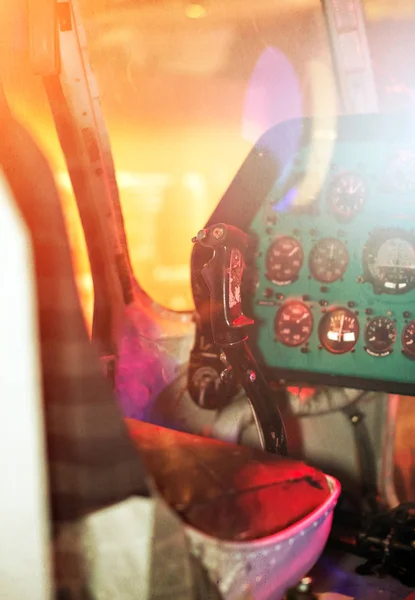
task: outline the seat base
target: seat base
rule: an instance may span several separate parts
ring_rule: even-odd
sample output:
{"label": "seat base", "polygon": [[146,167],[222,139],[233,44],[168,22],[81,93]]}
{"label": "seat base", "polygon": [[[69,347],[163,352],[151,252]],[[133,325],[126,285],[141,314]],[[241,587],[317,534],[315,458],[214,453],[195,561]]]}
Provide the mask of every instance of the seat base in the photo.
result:
{"label": "seat base", "polygon": [[126,420],[130,435],[139,450],[143,460],[158,489],[169,505],[181,516],[184,521],[198,530],[218,539],[233,541],[244,541],[260,539],[282,531],[301,520],[321,506],[330,497],[330,489],[326,478],[321,472],[298,461],[266,453],[256,449],[232,444],[168,429],[150,424],[132,420]]}
{"label": "seat base", "polygon": [[330,495],[320,507],[288,528],[263,539],[247,541],[226,541],[215,539],[187,525],[186,529],[192,553],[201,561],[226,600],[241,600],[241,598],[254,598],[258,600],[281,600],[287,589],[296,585],[313,567],[322,553],[331,529],[334,508],[340,491],[340,486],[332,477],[326,477],[331,491]]}

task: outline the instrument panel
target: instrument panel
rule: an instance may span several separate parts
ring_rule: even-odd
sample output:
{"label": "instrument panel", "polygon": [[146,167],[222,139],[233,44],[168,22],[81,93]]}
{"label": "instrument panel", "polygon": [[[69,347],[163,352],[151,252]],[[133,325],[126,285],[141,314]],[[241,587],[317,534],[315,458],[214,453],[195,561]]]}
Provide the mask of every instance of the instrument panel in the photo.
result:
{"label": "instrument panel", "polygon": [[[309,120],[297,120],[274,128],[259,141],[255,150],[257,157],[267,153],[279,164],[279,173],[265,195],[254,200],[255,208],[245,229],[253,239],[252,253],[247,266],[245,288],[249,290],[246,312],[256,320],[255,333],[251,336],[265,365],[279,381],[304,381],[411,394],[415,380],[415,130],[410,121],[401,116],[358,115],[338,118],[334,126]],[[261,162],[258,158],[253,176],[261,177]],[[262,176],[270,178],[265,169]]]}

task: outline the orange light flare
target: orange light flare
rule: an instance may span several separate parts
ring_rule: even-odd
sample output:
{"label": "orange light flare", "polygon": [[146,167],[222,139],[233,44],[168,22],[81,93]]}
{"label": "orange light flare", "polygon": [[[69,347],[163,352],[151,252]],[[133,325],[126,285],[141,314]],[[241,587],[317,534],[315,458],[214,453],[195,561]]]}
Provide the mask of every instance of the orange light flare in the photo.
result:
{"label": "orange light flare", "polygon": [[[249,144],[236,135],[225,136],[218,131],[194,131],[185,137],[182,131],[169,132],[141,131],[136,135],[122,127],[118,129],[109,125],[122,208],[133,269],[141,286],[158,303],[174,310],[191,310],[193,306],[190,282],[190,257],[192,249],[191,239],[205,223],[249,150]],[[37,140],[52,166],[60,193],[70,242],[77,285],[87,324],[91,328],[93,304],[93,286],[88,256],[83,231],[65,162],[53,124],[45,115],[34,115],[33,111],[19,104],[18,117],[29,129]],[[218,156],[218,138],[225,139]]]}
{"label": "orange light flare", "polygon": [[46,157],[53,171],[60,194],[64,216],[68,234],[76,282],[87,327],[91,332],[94,294],[89,260],[83,231],[75,199],[69,179],[64,157],[51,116],[42,110],[38,112],[32,105],[26,104],[21,98],[15,99],[11,97],[14,115],[28,130],[39,145]]}
{"label": "orange light flare", "polygon": [[[189,133],[179,129],[166,132],[153,129],[141,130],[136,135],[110,127],[120,195],[131,259],[136,276],[143,289],[157,302],[174,310],[191,310],[193,306],[190,283],[190,257],[192,249],[192,237],[202,228],[223,194],[249,149],[249,144],[236,135],[226,135],[216,129],[198,128]],[[223,142],[218,153],[218,141],[221,137]]]}
{"label": "orange light flare", "polygon": [[202,4],[198,2],[191,2],[186,6],[185,10],[185,14],[188,18],[193,19],[200,19],[205,17],[207,13],[206,7]]}

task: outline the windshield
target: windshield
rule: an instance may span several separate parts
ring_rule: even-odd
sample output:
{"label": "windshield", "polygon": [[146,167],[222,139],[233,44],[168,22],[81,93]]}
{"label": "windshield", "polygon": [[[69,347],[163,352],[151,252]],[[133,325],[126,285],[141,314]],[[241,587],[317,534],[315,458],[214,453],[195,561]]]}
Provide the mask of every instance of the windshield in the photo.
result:
{"label": "windshield", "polygon": [[[104,115],[112,145],[133,268],[141,285],[159,303],[177,311],[192,309],[189,262],[192,236],[203,226],[256,139],[270,126],[294,117],[338,114],[346,110],[338,89],[339,76],[320,0],[293,0],[287,3],[267,0],[180,0],[93,0],[81,0],[80,5],[87,36],[89,55],[98,83]],[[411,1],[394,1],[392,10],[387,1],[367,0],[364,4],[370,56],[380,111],[408,108],[413,102],[415,69],[410,58],[415,50],[414,21],[415,4]],[[63,158],[39,79],[21,68],[17,71],[9,53],[2,67],[7,90],[15,111],[31,128],[50,158],[63,195],[79,286],[89,317],[91,312],[92,287],[84,242]],[[15,14],[4,21],[13,35],[13,48],[21,52],[24,27]]]}
{"label": "windshield", "polygon": [[98,80],[103,107],[113,147],[132,261],[139,282],[158,302],[179,311],[192,308],[189,274],[191,239],[207,220],[254,142],[270,126],[290,118],[336,110],[333,91],[321,95],[320,88],[313,90],[313,83],[325,79],[325,88],[333,88],[330,57],[324,21],[319,2],[300,1],[287,3],[263,1],[256,2],[218,1],[206,2],[106,2],[84,3],[84,17],[91,60]]}

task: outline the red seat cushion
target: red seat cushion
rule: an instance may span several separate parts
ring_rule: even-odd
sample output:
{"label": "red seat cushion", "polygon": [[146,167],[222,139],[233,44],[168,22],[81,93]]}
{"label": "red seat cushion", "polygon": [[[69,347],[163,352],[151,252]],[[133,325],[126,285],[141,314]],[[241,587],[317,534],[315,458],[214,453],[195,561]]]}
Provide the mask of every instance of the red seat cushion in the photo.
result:
{"label": "red seat cushion", "polygon": [[298,461],[266,453],[255,449],[188,434],[133,420],[127,420],[129,432],[160,492],[166,500],[181,516],[187,523],[208,534],[224,540],[250,540],[264,537],[282,530],[309,514],[323,503],[330,493],[325,476],[320,472]]}

